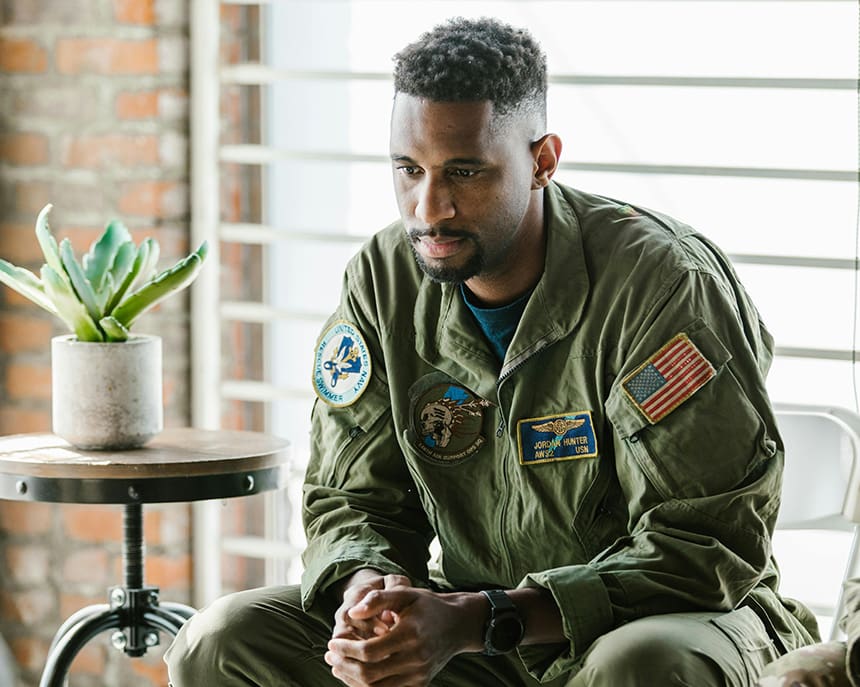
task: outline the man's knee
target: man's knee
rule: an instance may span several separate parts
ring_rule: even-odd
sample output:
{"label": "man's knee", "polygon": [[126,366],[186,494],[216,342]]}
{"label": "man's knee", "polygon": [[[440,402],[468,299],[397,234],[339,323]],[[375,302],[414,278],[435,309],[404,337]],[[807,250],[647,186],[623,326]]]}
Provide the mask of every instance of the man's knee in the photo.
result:
{"label": "man's knee", "polygon": [[617,686],[631,687],[641,685],[659,684],[664,685],[683,684],[684,675],[696,675],[702,680],[701,684],[710,684],[721,675],[721,670],[706,650],[701,650],[684,642],[679,642],[676,634],[667,624],[648,627],[638,623],[631,623],[614,631],[597,641],[586,657],[578,682],[574,681],[574,685],[586,685],[590,687]]}
{"label": "man's knee", "polygon": [[598,639],[586,653],[582,670],[570,685],[578,687],[601,687],[605,685],[615,687],[636,687],[656,684],[709,686],[748,685],[766,662],[773,659],[775,652],[763,626],[753,612],[744,609],[726,614],[672,614],[643,618],[622,626]]}
{"label": "man's knee", "polygon": [[255,671],[271,670],[271,662],[276,659],[289,661],[288,653],[291,648],[302,647],[309,651],[307,644],[315,641],[315,634],[325,636],[325,627],[306,627],[320,624],[308,618],[301,608],[299,587],[285,587],[251,590],[229,595],[218,599],[186,622],[164,656],[172,683],[177,687],[214,682],[219,685],[228,684],[231,677],[241,681],[236,684],[247,684],[246,678]]}

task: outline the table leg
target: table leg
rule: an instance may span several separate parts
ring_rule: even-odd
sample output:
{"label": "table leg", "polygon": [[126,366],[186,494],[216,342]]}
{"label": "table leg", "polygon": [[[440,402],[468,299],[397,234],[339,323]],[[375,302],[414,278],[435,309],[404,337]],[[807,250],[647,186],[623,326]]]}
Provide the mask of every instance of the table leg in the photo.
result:
{"label": "table leg", "polygon": [[74,614],[78,621],[70,627],[67,622],[56,635],[47,659],[45,668],[38,687],[63,687],[67,673],[72,662],[76,656],[89,640],[101,632],[114,628],[120,627],[122,623],[120,612],[116,609],[105,608],[101,606],[95,606],[84,610],[89,612]]}
{"label": "table leg", "polygon": [[87,607],[75,613],[61,625],[52,642],[39,687],[63,687],[72,661],[86,644],[99,633],[112,629],[117,629],[111,639],[114,646],[132,657],[144,655],[148,649],[158,644],[158,631],[175,636],[186,620],[197,612],[192,607],[173,602],[159,603],[157,588],[144,586],[143,523],[141,504],[129,504],[125,506],[123,547],[124,585],[112,588],[109,592],[110,605],[100,604]]}
{"label": "table leg", "polygon": [[112,607],[106,604],[96,604],[80,609],[67,619],[56,632],[49,649],[49,654],[53,651],[60,639],[68,633],[70,629],[83,619],[96,615],[99,612],[108,610]]}
{"label": "table leg", "polygon": [[174,602],[160,602],[160,607],[168,610],[182,617],[187,620],[196,614],[197,610],[192,607],[182,604]]}

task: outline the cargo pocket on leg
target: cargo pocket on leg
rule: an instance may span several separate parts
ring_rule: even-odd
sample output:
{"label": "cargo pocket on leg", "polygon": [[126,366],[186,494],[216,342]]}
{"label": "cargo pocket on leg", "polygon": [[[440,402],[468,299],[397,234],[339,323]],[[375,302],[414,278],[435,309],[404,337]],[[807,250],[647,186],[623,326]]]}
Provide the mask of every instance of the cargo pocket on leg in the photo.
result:
{"label": "cargo pocket on leg", "polygon": [[757,678],[765,666],[779,656],[762,621],[751,608],[744,607],[713,618],[709,621],[714,624],[731,642],[736,647],[742,663],[740,670],[745,672],[745,680],[741,684],[745,685],[750,684]]}

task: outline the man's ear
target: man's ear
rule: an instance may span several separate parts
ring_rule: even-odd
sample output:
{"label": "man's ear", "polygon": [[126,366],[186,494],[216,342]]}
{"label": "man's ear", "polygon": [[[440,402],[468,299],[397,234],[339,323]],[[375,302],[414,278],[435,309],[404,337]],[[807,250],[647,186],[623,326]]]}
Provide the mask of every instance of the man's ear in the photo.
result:
{"label": "man's ear", "polygon": [[531,144],[531,149],[534,160],[532,190],[535,190],[546,187],[557,169],[562,148],[562,142],[558,135],[552,133],[548,133]]}

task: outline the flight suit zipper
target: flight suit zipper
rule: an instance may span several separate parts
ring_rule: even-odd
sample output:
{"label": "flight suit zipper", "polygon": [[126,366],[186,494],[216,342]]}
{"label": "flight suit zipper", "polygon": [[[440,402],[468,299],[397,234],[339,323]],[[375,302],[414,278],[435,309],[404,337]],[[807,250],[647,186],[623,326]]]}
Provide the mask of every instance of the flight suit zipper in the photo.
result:
{"label": "flight suit zipper", "polygon": [[[497,439],[502,440],[507,424],[507,413],[502,402],[501,391],[502,384],[508,379],[532,357],[537,354],[549,344],[548,339],[540,339],[529,350],[519,355],[506,366],[503,366],[496,384],[498,407],[500,414],[500,422],[496,432]],[[508,508],[510,497],[510,483],[507,472],[508,468],[506,463],[502,468],[503,494],[499,504],[498,536],[502,551],[507,551],[507,531],[506,524]],[[504,562],[508,579],[514,581],[514,573],[509,556],[506,556]]]}

